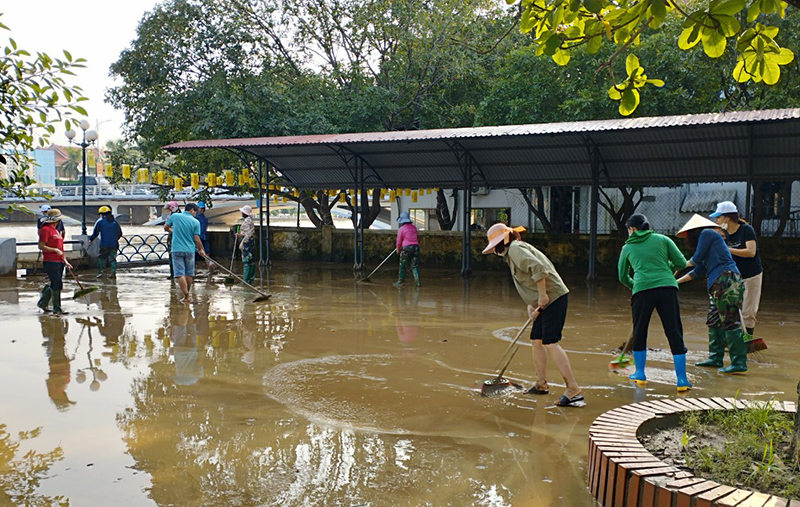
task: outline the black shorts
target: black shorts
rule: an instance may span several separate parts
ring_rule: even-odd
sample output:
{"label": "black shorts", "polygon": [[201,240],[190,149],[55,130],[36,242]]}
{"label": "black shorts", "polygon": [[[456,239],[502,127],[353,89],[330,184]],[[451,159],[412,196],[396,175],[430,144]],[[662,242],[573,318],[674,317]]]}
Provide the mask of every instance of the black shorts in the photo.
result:
{"label": "black shorts", "polygon": [[568,294],[565,294],[549,304],[540,314],[533,325],[530,336],[530,340],[541,340],[544,345],[556,343],[560,341],[562,337],[562,332],[566,319],[568,304]]}

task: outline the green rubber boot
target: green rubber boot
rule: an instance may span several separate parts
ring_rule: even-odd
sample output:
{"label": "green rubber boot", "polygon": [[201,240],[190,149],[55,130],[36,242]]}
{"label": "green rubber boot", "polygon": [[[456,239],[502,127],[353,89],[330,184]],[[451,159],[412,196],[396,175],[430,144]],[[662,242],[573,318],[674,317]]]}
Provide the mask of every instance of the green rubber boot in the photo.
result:
{"label": "green rubber boot", "polygon": [[724,333],[731,359],[731,364],[724,368],[720,368],[717,372],[724,373],[742,373],[747,371],[747,351],[744,343],[741,328],[736,330],[728,331]]}
{"label": "green rubber boot", "polygon": [[255,263],[248,263],[244,265],[243,274],[243,278],[246,283],[251,284],[253,283],[255,276]]}
{"label": "green rubber boot", "polygon": [[52,290],[52,296],[53,314],[60,314],[65,315],[69,312],[65,312],[62,308],[61,299],[61,292],[63,291],[57,290]]}
{"label": "green rubber boot", "polygon": [[723,361],[725,353],[725,331],[721,328],[714,327],[709,329],[709,358],[706,360],[701,362],[695,363],[695,366],[721,368],[723,365]]}
{"label": "green rubber boot", "polygon": [[404,266],[401,266],[399,270],[398,279],[397,281],[392,284],[396,287],[400,287],[404,286],[405,282],[405,275],[406,275],[405,271]]}
{"label": "green rubber boot", "polygon": [[104,277],[105,262],[103,258],[98,256],[97,261],[97,268],[98,272],[96,276],[98,279]]}
{"label": "green rubber boot", "polygon": [[117,277],[116,276],[117,263],[115,258],[110,258],[109,262],[110,268],[110,272],[109,277],[113,279]]}
{"label": "green rubber boot", "polygon": [[46,312],[50,311],[48,307],[52,296],[52,291],[51,286],[47,285],[41,290],[41,295],[36,305],[41,309]]}
{"label": "green rubber boot", "polygon": [[416,287],[420,287],[421,286],[420,279],[419,269],[417,268],[412,268],[412,272],[414,277]]}

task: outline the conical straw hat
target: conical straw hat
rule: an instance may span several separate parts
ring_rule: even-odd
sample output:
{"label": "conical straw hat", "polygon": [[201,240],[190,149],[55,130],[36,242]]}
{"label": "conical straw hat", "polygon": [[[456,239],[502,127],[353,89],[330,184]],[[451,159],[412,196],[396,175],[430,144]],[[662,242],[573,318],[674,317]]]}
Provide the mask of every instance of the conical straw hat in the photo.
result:
{"label": "conical straw hat", "polygon": [[680,237],[686,236],[689,230],[695,229],[699,229],[711,227],[719,227],[716,223],[698,214],[694,214],[686,224],[678,231],[676,235]]}

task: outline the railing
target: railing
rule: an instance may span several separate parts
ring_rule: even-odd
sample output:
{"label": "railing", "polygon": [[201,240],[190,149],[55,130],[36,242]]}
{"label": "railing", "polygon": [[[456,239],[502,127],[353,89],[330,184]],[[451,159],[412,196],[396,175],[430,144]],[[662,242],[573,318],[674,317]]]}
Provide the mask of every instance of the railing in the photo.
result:
{"label": "railing", "polygon": [[159,235],[155,234],[143,235],[136,235],[120,237],[120,247],[117,254],[117,260],[123,262],[145,262],[168,259],[169,254],[169,249],[167,245],[168,234]]}
{"label": "railing", "polygon": [[[120,185],[116,187],[112,185],[85,185],[86,197],[118,196],[118,195],[151,197],[155,195],[151,190],[151,186],[147,184],[133,184],[129,185]],[[69,185],[65,186],[56,186],[53,197],[78,197],[83,195],[83,185]]]}

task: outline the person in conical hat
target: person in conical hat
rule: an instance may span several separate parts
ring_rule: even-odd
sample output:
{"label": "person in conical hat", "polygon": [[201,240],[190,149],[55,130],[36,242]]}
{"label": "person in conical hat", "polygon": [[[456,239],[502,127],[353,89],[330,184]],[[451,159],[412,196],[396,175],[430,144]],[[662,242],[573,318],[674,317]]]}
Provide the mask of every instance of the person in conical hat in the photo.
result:
{"label": "person in conical hat", "polygon": [[546,378],[547,356],[553,360],[566,383],[566,390],[555,404],[559,406],[583,406],[584,396],[574,377],[568,356],[559,343],[561,339],[567,313],[569,291],[550,260],[540,251],[531,245],[521,240],[520,233],[526,230],[522,227],[511,228],[501,222],[491,226],[487,232],[488,244],[482,254],[495,254],[503,258],[509,266],[517,291],[527,306],[528,315],[534,320],[530,337],[532,341],[533,356],[537,379],[533,386],[526,392],[530,394],[543,395],[550,394]]}
{"label": "person in conical hat", "polygon": [[[707,321],[709,332],[709,359],[695,364],[704,367],[716,367],[720,373],[742,373],[747,371],[747,358],[740,318],[743,299],[744,287],[740,273],[722,236],[716,223],[696,214],[678,231],[677,236],[686,238],[689,248],[694,249],[694,255],[687,262],[686,267],[695,267],[692,271],[678,279],[678,283],[682,284],[705,275],[707,279],[707,287],[710,299]],[[729,351],[731,364],[723,369],[723,362],[726,345]]]}

